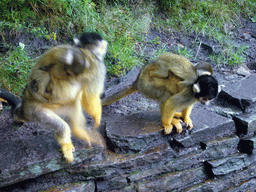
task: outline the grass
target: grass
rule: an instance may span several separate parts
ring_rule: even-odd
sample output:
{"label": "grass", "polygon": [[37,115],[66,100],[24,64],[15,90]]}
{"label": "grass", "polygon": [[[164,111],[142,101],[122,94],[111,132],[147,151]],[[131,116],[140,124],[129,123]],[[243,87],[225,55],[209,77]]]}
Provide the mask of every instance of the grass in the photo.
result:
{"label": "grass", "polygon": [[[218,41],[221,46],[222,50],[217,56],[215,55],[210,56],[211,59],[219,65],[223,64],[224,65],[235,66],[241,64],[245,59],[243,53],[249,48],[244,46],[238,47],[233,46],[230,36],[234,36],[233,31],[240,23],[241,16],[250,19],[254,22],[256,22],[256,0],[221,0],[217,1],[213,0],[198,0],[194,1],[186,0],[162,0],[158,1],[161,7],[165,9],[167,16],[162,17],[160,21],[164,24],[160,26],[170,26],[170,31],[174,28],[178,30],[183,31],[190,33],[203,34],[201,35],[207,36],[214,40]],[[164,30],[169,30],[165,27]]]}
{"label": "grass", "polygon": [[[249,48],[244,46],[236,47],[233,45],[230,37],[240,20],[241,16],[248,18],[255,22],[256,18],[255,10],[256,6],[256,0],[197,0],[193,1],[187,0],[159,0],[151,1],[121,0],[117,1],[111,0],[61,0],[57,1],[51,0],[2,0],[0,3],[0,13],[2,16],[0,23],[0,35],[5,43],[7,33],[12,36],[17,36],[21,33],[27,33],[46,40],[59,42],[64,41],[68,42],[83,31],[95,31],[99,33],[109,42],[108,49],[108,53],[105,60],[106,66],[110,76],[118,76],[124,74],[135,65],[141,65],[143,62],[143,57],[147,55],[143,49],[143,43],[152,43],[160,46],[159,50],[155,51],[153,59],[167,50],[164,44],[163,45],[158,37],[149,42],[145,42],[144,38],[151,27],[167,31],[179,30],[185,33],[193,33],[205,35],[219,42],[223,50],[217,55],[209,57],[219,65],[229,65],[234,66],[244,61],[243,53]],[[18,45],[6,45],[10,48],[7,54],[0,58],[0,77],[1,81],[0,86],[18,95],[21,95],[21,91],[24,87],[30,68],[35,63],[35,57],[28,54],[32,49],[26,45],[24,49]],[[177,49],[174,50],[175,53],[184,55],[189,58],[193,57],[191,51],[185,47],[183,48],[177,45]],[[159,10],[166,10],[159,16]]]}
{"label": "grass", "polygon": [[24,48],[24,44],[20,44],[19,46],[7,52],[5,56],[0,58],[0,75],[1,79],[0,86],[12,92],[17,95],[20,95],[23,90],[25,87],[27,80],[29,70],[30,71],[31,67],[34,63],[35,59],[32,59],[28,54],[25,47]]}

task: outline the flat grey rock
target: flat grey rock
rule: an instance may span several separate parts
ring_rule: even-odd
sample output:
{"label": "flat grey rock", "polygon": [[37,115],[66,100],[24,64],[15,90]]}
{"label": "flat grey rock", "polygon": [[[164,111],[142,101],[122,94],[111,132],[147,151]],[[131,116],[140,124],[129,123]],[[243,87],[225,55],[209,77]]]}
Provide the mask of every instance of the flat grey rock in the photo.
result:
{"label": "flat grey rock", "polygon": [[239,107],[245,112],[246,111],[250,108],[253,107],[256,102],[256,75],[254,74],[252,75],[249,76],[249,77],[239,81],[234,82],[230,82],[224,85],[226,86],[223,88],[222,89],[224,93],[220,93],[219,98],[224,97],[226,103],[230,103]]}
{"label": "flat grey rock", "polygon": [[198,106],[193,109],[191,117],[194,127],[191,131],[187,131],[187,128],[183,127],[183,131],[181,134],[175,133],[175,127],[170,135],[164,135],[163,131],[163,127],[161,125],[161,117],[159,111],[149,111],[137,113],[130,115],[119,117],[106,122],[106,135],[111,142],[116,152],[140,152],[144,151],[150,147],[163,143],[168,142],[173,142],[177,142],[182,147],[190,147],[197,144],[211,140],[223,137],[234,135],[236,131],[234,123],[231,119],[224,117],[205,109],[199,106]]}
{"label": "flat grey rock", "polygon": [[65,168],[70,167],[76,164],[92,160],[102,160],[102,152],[99,148],[87,149],[84,145],[77,141],[74,144],[76,148],[76,152],[74,152],[74,156],[75,160],[70,165],[65,161],[56,140],[53,136],[45,135],[40,135],[30,139],[20,139],[9,141],[4,141],[0,142],[0,155],[1,159],[0,164],[0,187],[4,186],[31,178],[34,178],[44,174],[52,172]]}

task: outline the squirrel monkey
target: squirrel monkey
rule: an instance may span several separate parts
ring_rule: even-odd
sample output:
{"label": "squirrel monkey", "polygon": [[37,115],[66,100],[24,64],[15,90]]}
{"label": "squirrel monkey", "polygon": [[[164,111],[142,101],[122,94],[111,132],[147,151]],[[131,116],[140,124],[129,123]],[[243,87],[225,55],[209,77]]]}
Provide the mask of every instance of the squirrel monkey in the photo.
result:
{"label": "squirrel monkey", "polygon": [[[86,122],[82,108],[94,118],[94,128],[100,126],[102,108],[100,96],[103,91],[106,69],[103,61],[107,50],[107,41],[103,40],[99,34],[95,33],[83,33],[80,39],[74,39],[75,45],[60,45],[52,48],[42,55],[33,67],[28,78],[28,83],[24,91],[21,103],[17,102],[14,106],[13,116],[15,120],[19,122],[32,121],[39,122],[47,127],[52,128],[55,132],[55,136],[61,148],[65,158],[68,162],[72,162],[74,159],[73,155],[74,147],[71,140],[71,133],[78,138],[87,142],[90,147],[93,144],[104,144],[98,133],[92,133],[96,130],[85,130]],[[13,103],[9,93],[0,95],[4,99],[6,99],[9,103]],[[63,118],[68,119],[69,125]]]}
{"label": "squirrel monkey", "polygon": [[[217,80],[212,76],[213,70],[209,63],[201,62],[194,66],[189,60],[182,56],[170,53],[164,53],[153,62],[145,66],[141,71],[136,81],[125,89],[113,95],[102,100],[102,105],[108,105],[134,92],[138,91],[147,97],[158,101],[161,113],[161,121],[165,134],[171,133],[174,125],[176,128],[178,133],[182,133],[182,127],[179,118],[181,118],[190,130],[193,126],[190,116],[194,103],[199,102],[206,104],[218,95],[219,89]],[[176,111],[181,110],[181,113]]]}

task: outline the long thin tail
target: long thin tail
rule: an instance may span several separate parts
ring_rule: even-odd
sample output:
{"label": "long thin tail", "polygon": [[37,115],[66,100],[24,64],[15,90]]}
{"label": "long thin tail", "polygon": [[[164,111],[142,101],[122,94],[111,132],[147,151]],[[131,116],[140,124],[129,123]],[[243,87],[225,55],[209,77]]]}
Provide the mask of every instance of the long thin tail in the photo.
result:
{"label": "long thin tail", "polygon": [[119,91],[120,92],[115,93],[112,95],[106,98],[103,98],[102,101],[102,106],[109,105],[116,101],[117,101],[124,97],[137,91],[137,89],[134,85],[130,85],[132,86],[129,86],[123,90]]}
{"label": "long thin tail", "polygon": [[20,107],[22,102],[21,99],[20,99],[14,95],[2,88],[0,90],[0,98],[7,101],[8,103],[8,104],[12,106],[12,110],[15,110],[16,108]]}

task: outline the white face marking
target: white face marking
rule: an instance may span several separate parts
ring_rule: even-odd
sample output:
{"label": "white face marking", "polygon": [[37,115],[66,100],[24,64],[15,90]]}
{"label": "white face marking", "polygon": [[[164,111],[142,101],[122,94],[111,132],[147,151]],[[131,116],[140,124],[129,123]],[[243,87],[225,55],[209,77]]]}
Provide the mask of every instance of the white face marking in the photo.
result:
{"label": "white face marking", "polygon": [[100,48],[99,52],[101,55],[105,55],[107,50],[107,44],[108,44],[106,40],[102,40],[101,43],[101,50]]}
{"label": "white face marking", "polygon": [[204,97],[200,97],[199,100],[200,103],[204,105],[209,105],[209,104],[211,100],[205,99]]}
{"label": "white face marking", "polygon": [[80,40],[76,38],[73,39],[76,46],[80,45]]}
{"label": "white face marking", "polygon": [[73,54],[71,50],[68,50],[68,51],[65,57],[65,60],[68,65],[72,65],[73,61]]}
{"label": "white face marking", "polygon": [[200,91],[200,87],[198,83],[194,84],[193,85],[193,92],[196,93],[200,93],[201,89]]}
{"label": "white face marking", "polygon": [[[218,86],[218,93],[222,92],[221,91],[221,89],[222,85],[220,86]],[[222,86],[225,87],[225,85]]]}
{"label": "white face marking", "polygon": [[99,60],[103,61],[103,59],[107,51],[107,43],[108,45],[107,41],[103,40],[101,41],[97,41],[97,44],[93,46],[92,52],[97,56]]}

